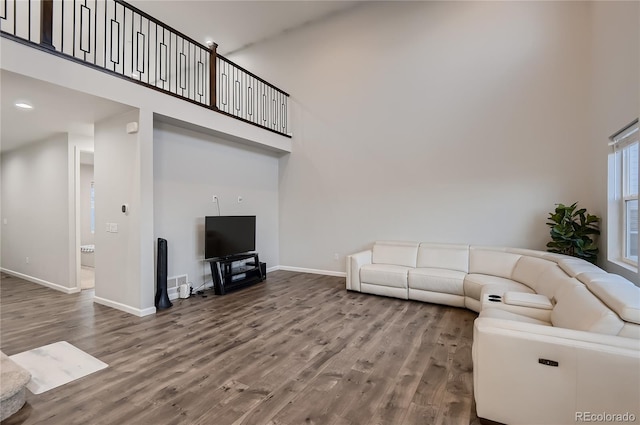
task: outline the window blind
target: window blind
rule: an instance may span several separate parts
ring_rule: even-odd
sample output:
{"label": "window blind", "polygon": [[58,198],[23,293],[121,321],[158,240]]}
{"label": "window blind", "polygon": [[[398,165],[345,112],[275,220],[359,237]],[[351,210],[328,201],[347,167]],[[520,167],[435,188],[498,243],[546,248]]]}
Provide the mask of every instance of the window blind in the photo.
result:
{"label": "window blind", "polygon": [[620,150],[629,145],[640,140],[640,134],[638,122],[638,119],[635,119],[634,121],[609,137],[610,140],[609,145],[614,151]]}

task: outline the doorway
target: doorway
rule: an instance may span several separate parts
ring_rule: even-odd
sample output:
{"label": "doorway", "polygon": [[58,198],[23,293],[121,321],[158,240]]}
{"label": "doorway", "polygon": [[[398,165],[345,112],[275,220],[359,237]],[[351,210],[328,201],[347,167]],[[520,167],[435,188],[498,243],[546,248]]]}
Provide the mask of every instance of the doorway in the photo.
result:
{"label": "doorway", "polygon": [[79,181],[79,219],[80,241],[80,271],[78,281],[80,290],[94,289],[95,285],[95,196],[94,173],[94,153],[90,151],[84,151],[80,150]]}

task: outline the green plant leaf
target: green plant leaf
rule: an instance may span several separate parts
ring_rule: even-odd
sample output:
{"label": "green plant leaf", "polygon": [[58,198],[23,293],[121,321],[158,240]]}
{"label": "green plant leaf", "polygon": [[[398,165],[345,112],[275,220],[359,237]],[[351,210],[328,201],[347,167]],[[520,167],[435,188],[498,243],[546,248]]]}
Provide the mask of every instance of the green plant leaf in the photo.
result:
{"label": "green plant leaf", "polygon": [[588,214],[587,217],[587,222],[588,224],[595,223],[599,222],[600,220],[598,216]]}
{"label": "green plant leaf", "polygon": [[576,202],[568,206],[561,203],[555,204],[554,212],[550,212],[546,223],[550,228],[550,234],[552,241],[547,243],[548,252],[560,253],[580,257],[595,264],[598,252],[597,243],[591,236],[600,235],[598,223],[601,219],[593,214],[588,214],[585,208],[577,208],[578,203]]}

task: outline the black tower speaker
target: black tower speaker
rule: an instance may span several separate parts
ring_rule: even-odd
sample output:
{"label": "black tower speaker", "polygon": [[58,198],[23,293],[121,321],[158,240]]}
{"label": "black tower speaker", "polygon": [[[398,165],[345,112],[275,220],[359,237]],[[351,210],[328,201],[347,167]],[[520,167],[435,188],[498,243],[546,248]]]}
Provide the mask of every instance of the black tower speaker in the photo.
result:
{"label": "black tower speaker", "polygon": [[155,299],[155,305],[157,309],[164,309],[172,307],[172,304],[168,297],[167,286],[167,240],[158,237],[157,250],[157,287]]}

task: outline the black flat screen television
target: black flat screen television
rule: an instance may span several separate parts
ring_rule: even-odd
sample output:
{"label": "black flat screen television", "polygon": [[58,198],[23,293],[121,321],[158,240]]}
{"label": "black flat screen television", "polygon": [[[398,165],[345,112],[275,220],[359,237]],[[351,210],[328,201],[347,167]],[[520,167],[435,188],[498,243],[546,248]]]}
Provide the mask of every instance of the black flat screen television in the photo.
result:
{"label": "black flat screen television", "polygon": [[256,216],[207,216],[205,219],[205,259],[222,258],[255,250]]}

